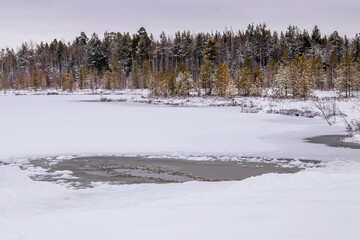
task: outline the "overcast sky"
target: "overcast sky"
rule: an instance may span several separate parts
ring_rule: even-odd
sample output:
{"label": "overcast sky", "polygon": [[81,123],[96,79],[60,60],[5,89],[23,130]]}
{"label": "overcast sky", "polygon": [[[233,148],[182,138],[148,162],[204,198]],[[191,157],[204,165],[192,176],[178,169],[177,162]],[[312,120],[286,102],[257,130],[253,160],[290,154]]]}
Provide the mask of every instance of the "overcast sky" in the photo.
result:
{"label": "overcast sky", "polygon": [[347,35],[351,37],[360,32],[360,0],[241,0],[0,0],[0,48],[10,47],[17,48],[22,42],[31,40],[38,43],[41,41],[48,42],[55,38],[64,40],[71,41],[83,31],[89,36],[96,31],[101,37],[105,31],[128,32],[133,33],[143,26],[157,38],[163,30],[170,35],[179,30],[191,30],[191,32],[210,31],[229,29],[240,30],[246,29],[249,23],[266,23],[271,30],[285,31],[289,24],[296,25],[301,29],[306,29],[311,31],[314,25],[318,25],[323,34],[328,34],[337,29],[341,35]]}

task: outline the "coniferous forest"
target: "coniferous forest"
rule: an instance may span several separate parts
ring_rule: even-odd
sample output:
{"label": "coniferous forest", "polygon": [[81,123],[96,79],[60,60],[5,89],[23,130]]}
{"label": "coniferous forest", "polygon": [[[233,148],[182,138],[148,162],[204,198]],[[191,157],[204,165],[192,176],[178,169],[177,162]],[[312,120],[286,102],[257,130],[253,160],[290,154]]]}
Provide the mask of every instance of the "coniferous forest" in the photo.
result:
{"label": "coniferous forest", "polygon": [[190,31],[178,32],[173,35],[168,35],[164,32],[158,37],[148,34],[144,28],[140,28],[136,34],[113,32],[106,32],[102,38],[95,33],[89,36],[82,32],[73,42],[63,42],[56,39],[49,43],[23,43],[16,51],[12,49],[2,49],[0,53],[0,89],[59,89],[70,91],[85,89],[108,89],[113,90],[130,88],[135,89],[148,88],[153,95],[170,96],[178,95],[185,96],[192,94],[228,97],[236,95],[249,96],[260,96],[269,88],[273,97],[308,98],[314,89],[324,90],[335,89],[345,97],[351,97],[354,91],[358,91],[360,87],[360,35],[350,38],[339,35],[337,31],[327,36],[321,34],[320,29],[316,26],[309,32],[290,25],[285,32],[272,31],[264,24],[250,24],[245,31],[229,31],[210,33],[190,33]]}

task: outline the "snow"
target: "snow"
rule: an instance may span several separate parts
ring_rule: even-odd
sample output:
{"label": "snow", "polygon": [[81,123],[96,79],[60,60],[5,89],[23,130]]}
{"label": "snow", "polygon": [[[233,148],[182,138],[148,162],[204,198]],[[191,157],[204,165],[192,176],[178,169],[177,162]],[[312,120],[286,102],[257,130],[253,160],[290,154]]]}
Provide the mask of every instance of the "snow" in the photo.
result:
{"label": "snow", "polygon": [[[359,192],[359,174],[354,172],[341,174],[323,170],[307,171],[296,174],[283,175],[271,174],[238,182],[203,183],[195,182],[180,184],[153,185],[101,186],[97,188],[73,191],[65,189],[58,185],[41,182],[34,183],[28,179],[17,169],[10,167],[1,168],[1,202],[6,204],[1,204],[0,233],[12,239],[114,239],[122,238],[141,239],[179,239],[237,239],[241,238],[254,239],[358,239],[360,235],[357,221],[360,217]],[[11,184],[4,187],[4,182]]]}
{"label": "snow", "polygon": [[355,134],[357,135],[354,135],[350,137],[344,139],[345,142],[349,142],[360,143],[360,134]]}
{"label": "snow", "polygon": [[[346,134],[341,124],[330,126],[321,118],[302,118],[260,112],[255,114],[242,113],[239,107],[180,107],[134,103],[106,102],[90,102],[84,100],[100,100],[98,95],[74,95],[48,96],[40,95],[16,96],[9,94],[0,97],[0,147],[0,239],[170,239],[360,239],[360,231],[358,227],[360,216],[360,159],[359,150],[337,148],[303,142],[303,138],[321,135]],[[319,160],[325,161],[327,167],[311,168],[295,174],[268,174],[238,182],[231,181],[210,183],[192,182],[177,184],[148,184],[113,186],[99,183],[93,188],[74,190],[60,184],[33,181],[28,176],[34,173],[42,173],[42,168],[22,170],[18,166],[25,166],[28,160],[42,157],[59,161],[65,161],[75,155],[104,155],[184,156],[188,159],[202,161],[220,157],[226,160],[247,156],[273,158],[289,158]],[[347,112],[352,112],[352,101],[342,103]],[[70,171],[60,171],[53,174],[72,176]],[[124,93],[124,98],[130,99],[137,95]],[[257,100],[259,104],[265,105],[266,101]],[[296,101],[292,107],[299,107]]]}
{"label": "snow", "polygon": [[343,126],[327,126],[325,121],[320,118],[310,119],[267,114],[262,112],[255,114],[240,113],[240,107],[213,107],[209,108],[181,107],[170,107],[135,103],[101,102],[83,102],[87,100],[98,100],[100,96],[69,95],[65,96],[1,96],[0,109],[5,112],[0,121],[1,126],[6,126],[2,131],[0,145],[4,148],[0,153],[0,159],[7,161],[14,158],[34,158],[63,155],[102,154],[108,155],[117,154],[131,154],[154,155],[164,154],[183,155],[238,155],[301,158],[316,160],[327,160],[330,154],[334,159],[354,158],[356,150],[346,149],[340,151],[335,148],[328,148],[324,146],[305,143],[303,139],[307,137],[330,134],[345,134]]}

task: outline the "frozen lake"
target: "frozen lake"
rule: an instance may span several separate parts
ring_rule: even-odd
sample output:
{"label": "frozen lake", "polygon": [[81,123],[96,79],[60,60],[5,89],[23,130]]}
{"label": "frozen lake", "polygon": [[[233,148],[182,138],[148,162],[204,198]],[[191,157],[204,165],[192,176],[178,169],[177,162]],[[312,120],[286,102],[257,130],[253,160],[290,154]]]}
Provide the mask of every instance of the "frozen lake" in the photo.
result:
{"label": "frozen lake", "polygon": [[[200,239],[359,239],[360,199],[360,155],[358,149],[331,147],[324,144],[309,143],[303,139],[325,135],[345,135],[344,127],[339,125],[330,127],[320,118],[311,119],[262,113],[250,114],[242,113],[238,107],[176,107],[139,104],[92,102],[100,96],[0,96],[0,141],[0,239],[90,239],[118,239],[122,237],[133,239]],[[113,175],[131,178],[141,182],[170,181],[166,184],[111,184]],[[302,171],[286,174],[281,171],[292,171],[304,165],[304,160],[321,160],[322,167],[309,167]],[[275,168],[274,164],[280,163],[284,159],[293,159],[291,163],[294,169]],[[116,162],[110,157],[100,157],[114,155],[141,157]],[[144,167],[142,156],[152,156],[151,164]],[[203,160],[221,160],[220,171],[215,170],[216,161],[210,163]],[[256,161],[249,163],[238,161],[244,156]],[[81,183],[73,189],[66,186],[72,181]],[[182,160],[169,163],[164,156]],[[232,180],[227,173],[233,174],[234,169],[238,169]],[[188,181],[205,179],[228,181]],[[230,181],[239,178],[248,177],[241,181]],[[47,181],[35,181],[30,178],[38,178]],[[263,163],[261,159],[268,159],[269,163]]]}
{"label": "frozen lake", "polygon": [[323,135],[336,135],[346,133],[343,126],[328,126],[324,120],[320,118],[313,119],[261,113],[251,114],[241,113],[239,107],[183,107],[157,106],[145,104],[139,104],[92,102],[83,102],[90,100],[98,100],[99,96],[1,96],[0,106],[3,113],[0,122],[3,127],[1,134],[7,138],[0,138],[2,149],[0,153],[0,159],[39,158],[57,155],[110,155],[125,154],[148,155],[206,155],[245,156],[320,160],[325,161],[347,159],[357,159],[358,154],[356,150],[331,148],[324,145],[312,144],[305,142],[305,138]]}

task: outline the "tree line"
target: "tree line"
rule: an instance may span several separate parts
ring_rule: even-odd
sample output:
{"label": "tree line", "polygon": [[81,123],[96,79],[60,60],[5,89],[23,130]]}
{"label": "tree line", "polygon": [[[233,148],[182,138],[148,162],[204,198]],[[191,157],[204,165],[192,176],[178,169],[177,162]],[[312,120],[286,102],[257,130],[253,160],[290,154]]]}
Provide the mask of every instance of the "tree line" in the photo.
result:
{"label": "tree line", "polygon": [[148,88],[152,94],[165,96],[197,94],[202,95],[232,96],[236,95],[253,96],[262,95],[266,89],[271,89],[272,96],[281,97],[308,98],[312,89],[337,89],[347,98],[360,88],[359,76],[360,64],[360,37],[357,33],[354,38],[340,36],[336,30],[328,36],[322,34],[316,25],[310,33],[290,25],[285,32],[273,32],[264,24],[250,24],[245,31],[230,31],[192,34],[188,31],[178,32],[172,36],[162,33],[157,40],[142,27],[134,34],[115,32],[106,32],[102,39],[95,33],[89,37],[83,32],[72,42],[65,43],[56,39],[49,43],[24,43],[15,51],[9,48],[0,50],[0,89],[42,89],[53,88],[71,91],[78,89],[103,89]]}

